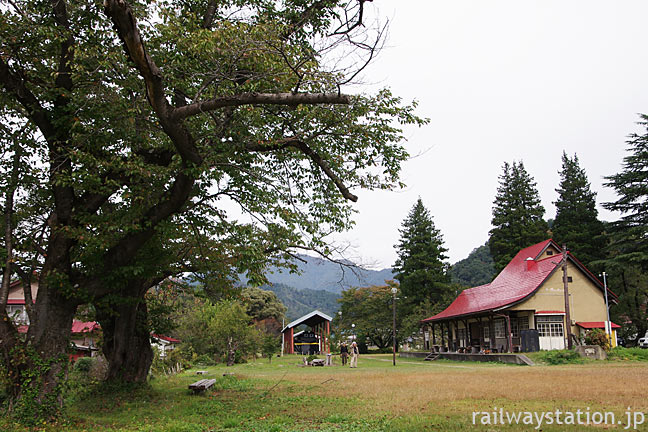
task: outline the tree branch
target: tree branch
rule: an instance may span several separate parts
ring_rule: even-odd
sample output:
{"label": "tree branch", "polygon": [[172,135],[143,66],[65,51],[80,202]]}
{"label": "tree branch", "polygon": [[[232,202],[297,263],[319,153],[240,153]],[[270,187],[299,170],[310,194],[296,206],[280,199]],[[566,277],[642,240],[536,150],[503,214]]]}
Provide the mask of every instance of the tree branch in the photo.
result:
{"label": "tree branch", "polygon": [[46,110],[43,108],[38,100],[30,90],[26,87],[25,82],[20,74],[11,71],[7,63],[0,57],[0,84],[9,92],[15,96],[17,100],[25,109],[29,118],[34,122],[41,132],[48,143],[52,143],[56,137],[56,131]]}
{"label": "tree branch", "polygon": [[291,147],[299,150],[310,158],[326,175],[336,186],[343,196],[345,198],[353,202],[357,202],[358,197],[350,192],[338,175],[333,171],[329,163],[303,141],[296,138],[288,138],[272,145],[252,144],[248,144],[245,150],[257,152],[264,152],[280,150],[289,147]]}
{"label": "tree branch", "polygon": [[259,93],[251,92],[237,95],[219,97],[200,102],[194,103],[175,109],[172,114],[173,120],[180,120],[197,114],[214,110],[225,107],[260,104],[269,105],[277,105],[296,106],[302,104],[350,104],[350,96],[334,93]]}

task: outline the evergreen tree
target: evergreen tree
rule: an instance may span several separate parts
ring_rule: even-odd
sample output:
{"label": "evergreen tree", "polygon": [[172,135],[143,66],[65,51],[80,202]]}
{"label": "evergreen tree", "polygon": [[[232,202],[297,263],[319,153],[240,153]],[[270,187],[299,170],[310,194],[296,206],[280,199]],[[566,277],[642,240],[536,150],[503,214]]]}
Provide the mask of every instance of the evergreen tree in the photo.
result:
{"label": "evergreen tree", "polygon": [[591,270],[598,271],[599,264],[591,264],[605,258],[605,249],[607,241],[604,232],[604,225],[598,218],[598,212],[596,208],[596,193],[591,191],[589,182],[585,172],[579,165],[577,154],[571,160],[567,154],[563,152],[562,161],[561,181],[559,188],[555,190],[560,194],[555,204],[557,211],[552,230],[554,239],[561,244],[566,244],[570,251]]}
{"label": "evergreen tree", "polygon": [[620,220],[609,224],[607,228],[610,233],[609,259],[604,263],[610,276],[609,284],[619,297],[619,303],[611,308],[612,318],[626,322],[622,334],[632,343],[639,337],[643,337],[648,329],[648,312],[646,306],[648,302],[647,274],[648,266],[648,116],[642,114],[640,124],[647,131],[642,135],[632,134],[627,142],[629,155],[625,157],[621,172],[607,177],[605,185],[614,189],[619,197],[615,202],[603,203],[604,208],[622,213]]}
{"label": "evergreen tree", "polygon": [[520,249],[537,243],[546,239],[548,228],[547,222],[543,218],[545,210],[541,204],[535,181],[528,173],[521,162],[504,163],[503,169],[494,203],[492,223],[493,227],[489,232],[490,236],[488,245],[495,264],[495,269],[497,273],[504,268]]}
{"label": "evergreen tree", "polygon": [[491,281],[495,274],[494,262],[487,244],[485,244],[473,250],[468,257],[458,262],[453,265],[450,272],[453,283],[466,287],[473,287],[485,284]]}
{"label": "evergreen tree", "polygon": [[398,257],[394,265],[395,278],[399,281],[402,295],[407,297],[407,304],[417,304],[427,301],[434,303],[445,302],[448,294],[450,281],[449,267],[441,233],[435,227],[430,214],[419,198],[402,225],[400,242],[396,246]]}
{"label": "evergreen tree", "polygon": [[[619,197],[617,201],[602,204],[607,209],[620,212],[623,216],[618,220],[610,225],[613,236],[611,247],[614,251],[613,258],[616,262],[629,263],[640,265],[644,271],[648,268],[648,132],[642,135],[633,134],[627,143],[630,154],[624,158],[623,168],[621,172],[604,178],[609,181],[604,185],[614,189]],[[648,130],[648,116],[642,115],[640,124]]]}

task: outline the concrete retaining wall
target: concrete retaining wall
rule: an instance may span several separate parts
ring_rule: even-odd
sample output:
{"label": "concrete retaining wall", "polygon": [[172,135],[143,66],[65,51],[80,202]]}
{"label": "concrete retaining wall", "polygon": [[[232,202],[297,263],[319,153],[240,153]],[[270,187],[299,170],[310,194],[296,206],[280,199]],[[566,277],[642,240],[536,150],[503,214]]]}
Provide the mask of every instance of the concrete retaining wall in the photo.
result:
{"label": "concrete retaining wall", "polygon": [[[455,353],[437,353],[440,359],[445,359],[457,361],[497,362],[522,365],[534,365],[534,363],[526,356],[522,354],[508,354],[504,353],[498,354],[477,354]],[[406,358],[425,358],[431,353],[427,352],[401,352],[398,356]]]}

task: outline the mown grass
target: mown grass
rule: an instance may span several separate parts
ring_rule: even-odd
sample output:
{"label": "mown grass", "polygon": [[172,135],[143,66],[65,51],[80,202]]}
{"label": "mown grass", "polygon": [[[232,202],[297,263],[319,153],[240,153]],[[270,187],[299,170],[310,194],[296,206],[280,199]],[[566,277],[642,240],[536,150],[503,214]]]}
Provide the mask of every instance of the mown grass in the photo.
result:
{"label": "mown grass", "polygon": [[[492,430],[533,430],[533,427],[472,425],[472,412],[502,408],[506,410],[542,411],[587,409],[615,411],[621,419],[627,407],[646,412],[645,384],[648,379],[648,368],[640,362],[604,361],[573,365],[527,367],[514,365],[449,362],[425,362],[414,359],[397,359],[397,367],[392,367],[390,355],[361,356],[358,369],[335,367],[300,367],[301,357],[293,356],[276,359],[270,364],[263,360],[227,368],[223,366],[203,368],[218,382],[211,390],[201,395],[192,395],[186,386],[200,378],[192,370],[173,377],[154,379],[147,388],[105,391],[101,386],[90,386],[85,389],[76,388],[74,402],[68,405],[66,422],[41,428],[50,431],[169,431],[174,432],[217,431],[427,431]],[[542,431],[591,430],[564,426],[542,426]],[[24,430],[6,420],[0,420],[0,430]],[[226,372],[233,372],[234,376],[222,376]]]}

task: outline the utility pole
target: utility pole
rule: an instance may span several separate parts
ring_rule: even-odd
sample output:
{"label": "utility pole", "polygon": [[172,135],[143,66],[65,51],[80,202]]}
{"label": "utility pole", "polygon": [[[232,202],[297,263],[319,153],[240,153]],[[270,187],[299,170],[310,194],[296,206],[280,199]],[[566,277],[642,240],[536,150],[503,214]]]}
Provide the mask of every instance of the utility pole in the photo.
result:
{"label": "utility pole", "polygon": [[566,328],[565,330],[568,341],[568,349],[573,349],[571,326],[570,307],[569,296],[569,292],[567,270],[567,250],[566,245],[563,244],[562,251],[562,264],[563,278],[564,292],[565,312]]}
{"label": "utility pole", "polygon": [[396,299],[397,287],[392,287],[391,291],[393,295],[393,303],[392,301],[393,307],[393,366],[396,366]]}
{"label": "utility pole", "polygon": [[612,345],[612,331],[610,317],[609,313],[608,292],[606,278],[606,272],[602,272],[602,274],[604,285],[605,300],[606,308],[606,313],[607,321],[605,325],[605,330],[608,337],[608,341],[610,348]]}

